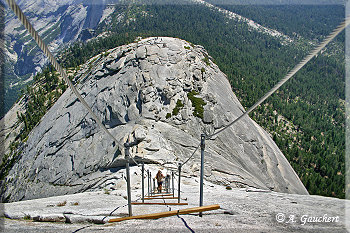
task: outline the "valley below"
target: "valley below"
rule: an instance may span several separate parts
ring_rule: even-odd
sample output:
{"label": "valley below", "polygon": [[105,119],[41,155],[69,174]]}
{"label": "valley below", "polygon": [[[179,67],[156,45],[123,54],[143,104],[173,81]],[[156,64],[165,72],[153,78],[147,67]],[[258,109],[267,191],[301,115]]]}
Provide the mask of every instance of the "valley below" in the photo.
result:
{"label": "valley below", "polygon": [[[347,232],[349,203],[346,199],[345,174],[345,73],[344,32],[340,35],[292,79],[253,112],[222,133],[206,139],[204,170],[204,205],[219,204],[221,209],[205,212],[201,218],[196,213],[152,220],[130,220],[117,223],[108,223],[109,219],[128,216],[124,143],[131,142],[131,183],[132,201],[141,201],[141,175],[138,163],[144,162],[153,175],[160,169],[166,174],[173,172],[178,175],[177,166],[182,163],[181,202],[189,204],[184,206],[166,205],[133,205],[133,216],[194,207],[199,203],[200,140],[201,134],[210,135],[222,129],[239,116],[274,85],[337,25],[343,16],[343,6],[259,6],[221,5],[212,1],[194,0],[188,5],[171,6],[139,4],[95,5],[74,4],[67,0],[61,6],[56,0],[39,11],[41,1],[19,1],[42,35],[47,41],[77,89],[109,132],[115,137],[114,141],[98,126],[52,66],[45,66],[46,59],[13,16],[9,15],[6,53],[7,91],[5,98],[9,111],[0,121],[0,141],[4,147],[1,153],[2,162],[0,168],[1,228],[7,232]],[[175,197],[177,194],[177,178],[175,178]]]}

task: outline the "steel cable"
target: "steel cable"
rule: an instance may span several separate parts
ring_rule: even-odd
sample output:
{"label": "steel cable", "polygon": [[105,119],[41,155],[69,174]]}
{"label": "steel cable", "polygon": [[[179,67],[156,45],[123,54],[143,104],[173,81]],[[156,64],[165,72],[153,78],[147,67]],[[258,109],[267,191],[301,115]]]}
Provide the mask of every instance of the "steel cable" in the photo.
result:
{"label": "steel cable", "polygon": [[313,50],[298,64],[282,79],[268,92],[244,113],[232,122],[223,128],[216,132],[206,137],[208,139],[212,138],[212,137],[217,135],[222,132],[247,115],[263,102],[270,96],[275,92],[286,82],[291,78],[304,66],[315,56],[330,42],[341,32],[350,24],[350,16],[349,16],[330,34],[329,34],[321,44]]}
{"label": "steel cable", "polygon": [[200,145],[199,143],[195,150],[192,154],[186,161],[181,164],[181,166],[185,165],[194,155],[200,146]]}
{"label": "steel cable", "polygon": [[[20,20],[21,22],[29,32],[30,34],[55,68],[60,74],[68,85],[79,100],[88,111],[93,118],[96,122],[113,140],[119,147],[120,150],[122,146],[119,142],[107,129],[93,111],[87,103],[82,97],[68,77],[66,73],[49,50],[47,46],[43,41],[37,32],[28,20],[14,0],[6,0],[9,6],[15,14]],[[183,164],[186,164],[193,156],[199,147],[198,145],[196,149],[193,153]],[[137,166],[140,166],[140,164],[136,162],[134,158],[131,155],[130,157]]]}
{"label": "steel cable", "polygon": [[79,100],[88,111],[92,117],[93,117],[96,122],[113,140],[119,147],[120,148],[122,148],[122,146],[119,142],[107,129],[100,120],[94,113],[87,103],[82,97],[75,87],[74,86],[63,69],[49,50],[47,46],[34,28],[30,23],[19,7],[14,0],[6,0],[9,6],[15,14],[20,20],[21,22],[29,32],[40,48],[48,58],[51,63],[54,67],[60,74],[68,85]]}
{"label": "steel cable", "polygon": [[[193,233],[195,232],[187,223],[179,214],[179,210],[178,209],[177,216],[180,220],[181,219],[185,226],[189,231]],[[164,203],[168,208],[169,211],[173,210],[172,209],[166,202],[163,196],[162,199]]]}
{"label": "steel cable", "polygon": [[[14,0],[6,0],[10,7],[26,28],[34,39],[38,45],[49,59],[52,64],[55,68],[60,74],[67,83],[72,90],[75,95],[88,111],[94,119],[99,126],[112,138],[121,149],[122,147],[119,142],[107,129],[99,119],[93,112],[92,110],[76,89],[70,80],[65,72],[54,57],[49,50],[47,46],[42,40],[36,30],[35,30]],[[206,137],[208,139],[212,138],[222,132],[247,115],[263,102],[270,96],[275,92],[286,82],[291,78],[304,66],[326,46],[330,42],[342,31],[348,26],[350,22],[350,18],[348,16],[321,44],[308,55],[297,65],[278,83],[268,92],[244,113],[232,122],[223,128],[216,132]],[[198,145],[193,153],[183,164],[185,164],[193,157],[195,153],[198,149],[200,145]],[[138,167],[140,165],[132,158],[132,159]]]}
{"label": "steel cable", "polygon": [[[9,6],[20,20],[25,27],[52,64],[55,68],[60,74],[76,96],[83,105],[94,119],[99,126],[107,133],[120,148],[122,148],[122,146],[119,142],[107,129],[100,120],[94,113],[90,107],[77,90],[69,79],[66,73],[54,57],[35,29],[33,27],[28,20],[14,0],[6,0]],[[350,17],[347,17],[320,45],[313,50],[283,78],[276,85],[245,112],[229,124],[223,128],[216,132],[206,137],[208,139],[212,138],[225,130],[230,127],[252,111],[262,103],[298,72],[302,68],[315,56],[329,43],[341,32],[349,25],[350,21]],[[192,154],[182,165],[185,165],[194,155],[200,146],[200,143]],[[140,166],[134,159],[134,158],[130,156],[137,166]]]}
{"label": "steel cable", "polygon": [[134,156],[133,158],[130,154],[129,156],[132,160],[138,167],[141,166],[140,164],[135,161]]}
{"label": "steel cable", "polygon": [[[350,24],[350,16],[348,16],[333,32],[329,34],[321,44],[313,50],[298,64],[282,79],[268,92],[261,98],[252,106],[245,112],[228,125],[216,132],[210,135],[206,135],[205,137],[206,139],[210,139],[230,127],[252,111],[269,97],[275,92],[285,83],[291,78],[303,67],[315,56],[329,43],[341,32]],[[200,146],[200,144],[199,144],[189,158],[183,163],[182,162],[182,166],[188,162],[194,155]]]}

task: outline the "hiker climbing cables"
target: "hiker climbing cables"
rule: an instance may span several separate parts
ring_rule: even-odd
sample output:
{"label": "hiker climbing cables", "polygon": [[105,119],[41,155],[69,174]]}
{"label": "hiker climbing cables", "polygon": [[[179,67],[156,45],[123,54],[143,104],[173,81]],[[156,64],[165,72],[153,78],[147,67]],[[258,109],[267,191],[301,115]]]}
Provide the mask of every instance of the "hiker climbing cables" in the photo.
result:
{"label": "hiker climbing cables", "polygon": [[162,189],[162,185],[164,176],[160,170],[159,170],[156,175],[156,177],[155,177],[157,181],[158,186],[157,190],[158,188],[158,193],[161,193]]}

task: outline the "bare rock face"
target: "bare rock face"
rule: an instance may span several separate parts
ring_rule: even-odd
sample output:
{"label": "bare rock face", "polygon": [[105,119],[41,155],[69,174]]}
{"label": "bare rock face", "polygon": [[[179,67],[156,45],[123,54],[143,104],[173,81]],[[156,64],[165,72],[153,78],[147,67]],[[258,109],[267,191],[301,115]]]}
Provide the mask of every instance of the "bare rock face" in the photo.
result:
{"label": "bare rock face", "polygon": [[[210,134],[223,127],[243,113],[244,109],[232,91],[226,77],[211,60],[204,48],[179,39],[162,37],[145,39],[135,43],[113,49],[102,55],[97,56],[85,64],[76,78],[79,83],[77,87],[82,95],[112,134],[122,143],[128,140],[138,143],[131,150],[131,155],[139,162],[143,159],[148,163],[157,163],[167,167],[176,168],[177,164],[185,161],[199,144],[201,133]],[[6,181],[6,190],[2,197],[10,201],[14,201],[101,189],[111,184],[117,185],[125,179],[119,176],[110,177],[125,167],[124,153],[95,123],[71,91],[67,90],[44,117],[41,122],[31,133],[21,152],[21,159],[11,170]],[[284,156],[270,137],[263,129],[247,116],[236,124],[206,142],[205,165],[205,179],[212,182],[237,187],[252,187],[280,192],[306,194],[306,189]],[[184,174],[190,176],[199,176],[199,150],[183,167]]]}

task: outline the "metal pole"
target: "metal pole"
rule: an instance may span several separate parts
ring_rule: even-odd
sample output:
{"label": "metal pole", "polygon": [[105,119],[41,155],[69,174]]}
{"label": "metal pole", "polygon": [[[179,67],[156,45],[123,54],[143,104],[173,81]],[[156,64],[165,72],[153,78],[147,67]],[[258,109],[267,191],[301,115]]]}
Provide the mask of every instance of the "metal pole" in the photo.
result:
{"label": "metal pole", "polygon": [[142,164],[142,201],[144,204],[144,161]]}
{"label": "metal pole", "polygon": [[152,174],[150,171],[150,178],[149,176],[150,184],[150,193],[152,196],[153,192],[152,181]]}
{"label": "metal pole", "polygon": [[150,178],[149,171],[148,169],[147,171],[147,175],[148,189],[148,196],[150,196],[150,181],[149,176]]}
{"label": "metal pole", "polygon": [[130,147],[129,143],[125,143],[124,145],[125,147],[125,151],[126,167],[127,185],[127,190],[128,208],[129,216],[132,216],[131,196],[130,178],[129,157],[129,151]]}
{"label": "metal pole", "polygon": [[[203,186],[204,168],[204,159],[205,141],[205,135],[203,134],[201,134],[201,160],[200,177],[200,198],[199,205],[200,207],[203,206]],[[199,216],[202,217],[202,212],[201,213],[200,211]]]}
{"label": "metal pole", "polygon": [[172,170],[172,192],[174,198],[174,174]]}
{"label": "metal pole", "polygon": [[165,176],[164,182],[164,186],[162,186],[162,190],[166,190],[164,191],[167,192],[167,179]]}
{"label": "metal pole", "polygon": [[155,194],[156,187],[155,182],[155,178],[153,178],[153,190]]}
{"label": "metal pole", "polygon": [[180,186],[181,172],[181,168],[182,164],[180,163],[179,162],[178,170],[179,174],[178,181],[178,203],[180,203]]}
{"label": "metal pole", "polygon": [[170,176],[168,175],[165,177],[167,178],[166,187],[167,193],[170,193]]}

